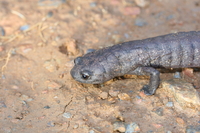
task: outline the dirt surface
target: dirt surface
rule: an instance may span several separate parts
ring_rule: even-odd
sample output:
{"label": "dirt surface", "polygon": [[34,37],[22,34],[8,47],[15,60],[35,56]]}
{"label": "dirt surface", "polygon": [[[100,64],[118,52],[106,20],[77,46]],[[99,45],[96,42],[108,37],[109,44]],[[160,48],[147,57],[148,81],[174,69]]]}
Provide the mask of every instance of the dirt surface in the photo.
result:
{"label": "dirt surface", "polygon": [[[120,132],[113,128],[113,123],[120,122],[127,124],[134,122],[138,124],[138,132],[145,133],[183,133],[189,125],[196,126],[200,124],[200,114],[197,110],[180,108],[179,106],[167,107],[166,103],[173,101],[163,93],[162,89],[158,90],[154,96],[145,96],[139,92],[142,86],[148,83],[148,78],[144,77],[134,77],[123,79],[117,79],[102,85],[87,85],[79,83],[73,80],[70,75],[70,70],[73,66],[73,59],[84,54],[89,49],[97,49],[126,41],[151,37],[175,32],[184,31],[200,30],[200,4],[199,0],[144,0],[144,6],[141,0],[112,0],[108,1],[104,0],[95,1],[89,0],[27,0],[0,0],[0,63],[1,69],[0,92],[0,132],[4,133],[105,133]],[[161,73],[162,80],[173,79],[173,73]],[[187,81],[193,83],[198,88],[199,79],[188,77]]]}

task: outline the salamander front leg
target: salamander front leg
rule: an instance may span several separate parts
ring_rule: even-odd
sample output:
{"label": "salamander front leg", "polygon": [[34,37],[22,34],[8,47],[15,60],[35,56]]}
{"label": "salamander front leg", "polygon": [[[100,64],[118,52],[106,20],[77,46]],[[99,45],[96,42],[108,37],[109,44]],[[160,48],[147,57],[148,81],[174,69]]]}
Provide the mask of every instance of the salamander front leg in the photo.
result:
{"label": "salamander front leg", "polygon": [[130,73],[127,74],[143,75],[147,75],[151,77],[150,78],[149,85],[144,85],[142,89],[140,90],[145,91],[143,92],[147,95],[153,95],[158,87],[160,82],[160,72],[157,70],[151,67],[140,67],[136,68],[133,72],[132,70]]}

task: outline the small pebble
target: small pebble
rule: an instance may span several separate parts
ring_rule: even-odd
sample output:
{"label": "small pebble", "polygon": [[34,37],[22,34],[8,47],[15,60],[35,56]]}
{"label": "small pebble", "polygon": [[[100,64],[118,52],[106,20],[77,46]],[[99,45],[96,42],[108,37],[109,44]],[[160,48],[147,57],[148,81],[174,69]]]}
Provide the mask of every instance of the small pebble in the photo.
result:
{"label": "small pebble", "polygon": [[141,7],[145,7],[149,5],[149,0],[135,0],[136,4]]}
{"label": "small pebble", "polygon": [[61,88],[63,86],[53,81],[52,82],[48,82],[47,88],[51,90],[57,90]]}
{"label": "small pebble", "polygon": [[87,95],[86,100],[88,103],[96,101],[94,99],[94,97],[88,96]]}
{"label": "small pebble", "polygon": [[163,108],[159,108],[153,111],[154,112],[158,115],[161,116],[163,116]]}
{"label": "small pebble", "polygon": [[54,6],[55,7],[60,6],[62,4],[66,3],[67,0],[39,0],[38,3],[39,6],[50,7]]}
{"label": "small pebble", "polygon": [[51,11],[50,10],[47,14],[47,18],[48,16],[49,18],[53,16],[53,12]]}
{"label": "small pebble", "polygon": [[100,92],[102,93],[98,96],[102,99],[107,99],[108,97],[108,93],[106,92]]}
{"label": "small pebble", "polygon": [[89,133],[95,133],[95,131],[94,130],[90,130]]}
{"label": "small pebble", "polygon": [[170,20],[174,18],[174,15],[170,15],[166,17],[166,20]]}
{"label": "small pebble", "polygon": [[0,28],[0,34],[1,36],[5,36],[5,31],[3,27],[1,25]]}
{"label": "small pebble", "polygon": [[3,78],[1,79],[6,79],[5,75],[0,76]]}
{"label": "small pebble", "polygon": [[126,33],[124,34],[125,38],[129,39],[128,38],[130,37],[128,33]]}
{"label": "small pebble", "polygon": [[125,132],[126,130],[125,123],[120,121],[116,121],[115,123],[114,121],[113,127],[113,131]]}
{"label": "small pebble", "polygon": [[7,108],[6,104],[2,101],[0,101],[0,108]]}
{"label": "small pebble", "polygon": [[28,96],[23,94],[23,95],[20,96],[20,99],[27,102],[33,101],[33,98],[32,98]]}
{"label": "small pebble", "polygon": [[50,106],[46,105],[48,106],[44,106],[45,109],[50,109]]}
{"label": "small pebble", "polygon": [[67,40],[65,45],[67,49],[69,55],[72,54],[73,55],[77,55],[79,53],[79,49],[78,49],[76,40],[72,39],[68,39],[70,40]]}
{"label": "small pebble", "polygon": [[6,117],[11,118],[13,117],[10,115]]}
{"label": "small pebble", "polygon": [[156,128],[158,129],[159,128],[163,127],[163,125],[155,123],[151,124]]}
{"label": "small pebble", "polygon": [[169,102],[165,105],[168,107],[173,107],[174,106],[173,102]]}
{"label": "small pebble", "polygon": [[79,127],[78,123],[77,125],[76,123],[73,128],[76,129]]}
{"label": "small pebble", "polygon": [[90,5],[90,7],[96,7],[97,3],[95,2],[91,2]]}
{"label": "small pebble", "polygon": [[128,94],[124,93],[120,93],[119,95],[118,93],[118,98],[121,100],[127,101],[131,100],[130,96]]}
{"label": "small pebble", "polygon": [[174,74],[174,78],[181,78],[181,76],[180,72],[175,72]]}
{"label": "small pebble", "polygon": [[176,122],[180,125],[184,125],[185,123],[183,119],[178,117],[177,119],[176,117]]}
{"label": "small pebble", "polygon": [[137,95],[136,97],[137,99],[141,99],[141,97]]}
{"label": "small pebble", "polygon": [[49,72],[53,72],[57,70],[57,63],[55,59],[50,59],[52,60],[46,60],[43,65],[43,67],[47,69]]}
{"label": "small pebble", "polygon": [[190,126],[192,125],[188,126],[187,125],[186,132],[187,133],[200,133],[200,125],[194,126]]}
{"label": "small pebble", "polygon": [[166,133],[173,133],[171,131],[167,131]]}
{"label": "small pebble", "polygon": [[142,27],[148,24],[149,23],[145,22],[147,21],[141,18],[136,18],[135,23],[136,26]]}
{"label": "small pebble", "polygon": [[132,123],[131,123],[127,125],[125,133],[129,133],[140,132],[140,129],[138,125],[134,122]]}
{"label": "small pebble", "polygon": [[119,93],[119,90],[109,90],[109,95],[112,97],[117,97]]}
{"label": "small pebble", "polygon": [[71,116],[71,113],[67,112],[65,114],[64,112],[62,116],[66,118],[71,118],[72,114]]}
{"label": "small pebble", "polygon": [[20,27],[21,32],[22,31],[25,31],[29,29],[31,27],[28,25],[24,25]]}
{"label": "small pebble", "polygon": [[55,126],[54,122],[51,121],[47,123],[47,126],[50,127],[54,127]]}
{"label": "small pebble", "polygon": [[154,131],[150,130],[145,133],[156,133]]}
{"label": "small pebble", "polygon": [[124,12],[125,15],[131,15],[135,16],[140,14],[141,13],[141,9],[138,7],[125,7]]}

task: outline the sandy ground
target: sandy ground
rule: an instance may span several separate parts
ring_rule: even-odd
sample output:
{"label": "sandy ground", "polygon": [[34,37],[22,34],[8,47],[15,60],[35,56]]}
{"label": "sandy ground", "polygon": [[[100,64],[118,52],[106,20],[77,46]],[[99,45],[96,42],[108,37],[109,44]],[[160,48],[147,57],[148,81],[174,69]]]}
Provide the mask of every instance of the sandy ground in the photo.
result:
{"label": "sandy ground", "polygon": [[[164,105],[172,100],[163,94],[163,90],[159,90],[154,96],[146,97],[139,92],[142,86],[148,83],[148,77],[133,77],[125,79],[118,79],[99,86],[82,84],[77,82],[72,79],[69,72],[73,66],[73,61],[77,56],[81,56],[89,49],[98,49],[106,46],[110,46],[121,42],[151,37],[175,32],[184,31],[200,30],[200,4],[199,0],[147,0],[142,3],[142,0],[112,0],[108,1],[104,0],[95,1],[89,0],[15,0],[0,0],[0,64],[1,68],[0,91],[0,132],[4,133],[106,133],[119,132],[114,130],[113,123],[120,121],[127,124],[134,122],[138,125],[138,132],[145,133],[183,133],[189,125],[196,126],[200,124],[200,114],[197,110],[168,107]],[[165,73],[161,74],[162,80],[173,79],[173,73]],[[188,82],[192,83],[198,87],[198,80],[192,78],[188,78]]]}

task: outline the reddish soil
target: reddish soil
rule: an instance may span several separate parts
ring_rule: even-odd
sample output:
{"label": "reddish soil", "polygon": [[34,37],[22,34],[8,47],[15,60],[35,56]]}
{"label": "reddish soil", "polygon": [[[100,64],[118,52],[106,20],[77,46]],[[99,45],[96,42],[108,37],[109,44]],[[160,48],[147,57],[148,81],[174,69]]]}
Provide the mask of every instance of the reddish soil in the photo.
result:
{"label": "reddish soil", "polygon": [[[0,0],[0,25],[5,31],[5,37],[0,28],[0,64],[1,68],[0,91],[0,111],[1,115],[0,122],[0,132],[5,133],[91,133],[113,133],[113,123],[117,121],[122,121],[126,123],[135,122],[139,125],[141,133],[149,132],[162,133],[169,131],[176,133],[180,133],[185,132],[187,126],[192,125],[194,126],[199,124],[200,117],[198,111],[190,109],[167,108],[165,105],[171,99],[164,95],[161,89],[153,96],[145,96],[139,92],[142,86],[148,83],[148,78],[144,77],[133,77],[125,79],[118,79],[98,86],[81,84],[71,78],[70,71],[73,66],[73,61],[77,56],[81,56],[89,49],[97,49],[108,46],[127,41],[146,38],[171,33],[182,31],[187,31],[200,30],[200,4],[199,0],[176,0],[172,1],[164,0],[149,0],[146,6],[142,7],[137,4],[134,0],[112,0],[108,1],[104,0],[95,1],[89,0],[51,0]],[[173,79],[173,73],[161,73],[162,80]],[[190,82],[195,84],[198,88],[199,84],[199,80],[191,78],[185,78]],[[162,106],[164,115],[160,116],[154,111]],[[28,26],[28,29],[23,30],[21,26]]]}

